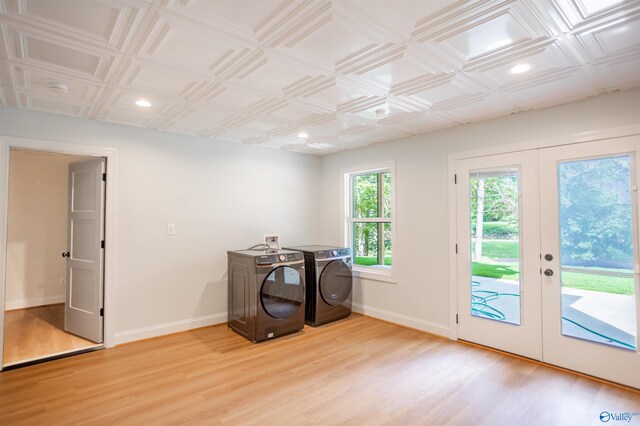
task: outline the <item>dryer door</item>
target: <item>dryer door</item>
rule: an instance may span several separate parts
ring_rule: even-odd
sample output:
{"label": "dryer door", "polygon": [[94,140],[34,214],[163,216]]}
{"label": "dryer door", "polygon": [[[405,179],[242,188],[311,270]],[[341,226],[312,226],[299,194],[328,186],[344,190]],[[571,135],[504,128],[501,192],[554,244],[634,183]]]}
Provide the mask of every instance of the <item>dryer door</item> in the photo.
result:
{"label": "dryer door", "polygon": [[279,319],[287,318],[293,315],[302,306],[304,299],[304,281],[298,271],[288,266],[282,266],[271,271],[264,280],[261,288],[260,297],[263,308],[267,314],[274,318]]}
{"label": "dryer door", "polygon": [[340,259],[332,261],[324,267],[320,276],[318,286],[320,294],[324,302],[332,306],[338,306],[343,304],[350,296],[352,289],[352,271],[350,263]]}

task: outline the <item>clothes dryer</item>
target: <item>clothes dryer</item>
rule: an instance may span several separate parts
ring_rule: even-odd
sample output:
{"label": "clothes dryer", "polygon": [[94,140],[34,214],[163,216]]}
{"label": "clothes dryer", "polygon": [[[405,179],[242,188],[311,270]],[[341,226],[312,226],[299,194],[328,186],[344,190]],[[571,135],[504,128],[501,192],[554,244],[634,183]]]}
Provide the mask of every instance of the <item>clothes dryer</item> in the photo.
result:
{"label": "clothes dryer", "polygon": [[304,327],[305,283],[305,270],[303,253],[289,250],[240,250],[228,252],[228,326],[234,331],[252,341],[257,342],[298,331]]}
{"label": "clothes dryer", "polygon": [[316,326],[348,317],[351,313],[352,307],[352,290],[353,282],[351,252],[350,248],[316,245],[287,248],[304,253],[306,272],[306,297],[305,322],[310,325]]}

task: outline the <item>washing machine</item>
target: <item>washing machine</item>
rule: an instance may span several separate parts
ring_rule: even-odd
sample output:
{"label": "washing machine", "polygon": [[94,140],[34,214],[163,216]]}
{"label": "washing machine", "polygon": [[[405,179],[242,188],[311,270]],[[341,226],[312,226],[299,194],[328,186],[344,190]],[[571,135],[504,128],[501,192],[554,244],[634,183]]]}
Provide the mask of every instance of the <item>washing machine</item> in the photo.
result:
{"label": "washing machine", "polygon": [[254,342],[262,341],[301,330],[305,324],[305,267],[303,254],[299,251],[283,250],[241,250],[237,251],[228,251],[228,326],[237,333]]}
{"label": "washing machine", "polygon": [[308,325],[316,326],[348,317],[351,313],[352,305],[352,288],[353,284],[351,250],[349,248],[318,245],[291,247],[287,249],[304,253],[306,272],[306,305],[305,320]]}

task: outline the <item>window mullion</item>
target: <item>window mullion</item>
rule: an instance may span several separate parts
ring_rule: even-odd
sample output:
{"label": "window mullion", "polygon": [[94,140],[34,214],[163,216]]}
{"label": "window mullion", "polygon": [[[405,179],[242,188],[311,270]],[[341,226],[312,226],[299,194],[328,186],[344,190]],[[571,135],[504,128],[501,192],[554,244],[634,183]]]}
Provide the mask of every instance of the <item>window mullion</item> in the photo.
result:
{"label": "window mullion", "polygon": [[[383,173],[377,173],[377,195],[378,213],[378,217],[381,218],[384,216],[384,201],[383,203],[384,197]],[[378,251],[377,249],[378,263],[380,265],[384,265],[384,222],[378,222],[377,230],[378,234]]]}

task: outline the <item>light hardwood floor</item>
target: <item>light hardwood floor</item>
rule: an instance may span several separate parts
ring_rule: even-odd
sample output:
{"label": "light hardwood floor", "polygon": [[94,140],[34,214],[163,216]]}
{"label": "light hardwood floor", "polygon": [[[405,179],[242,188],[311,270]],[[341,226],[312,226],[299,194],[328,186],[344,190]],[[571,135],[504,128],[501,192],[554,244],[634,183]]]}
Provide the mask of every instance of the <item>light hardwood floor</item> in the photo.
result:
{"label": "light hardwood floor", "polygon": [[640,394],[531,362],[462,343],[454,342],[366,317],[352,315],[349,319],[255,345],[221,325],[128,344],[109,349],[0,373],[0,424],[80,424],[103,425],[227,424],[236,425],[259,424],[287,425],[310,424],[401,425],[405,424],[570,425],[600,424],[599,415],[602,411],[619,412],[640,412]]}
{"label": "light hardwood floor", "polygon": [[75,350],[84,349],[96,346],[95,343],[64,331],[64,303],[23,309],[6,311],[5,316],[3,362],[5,366]]}

